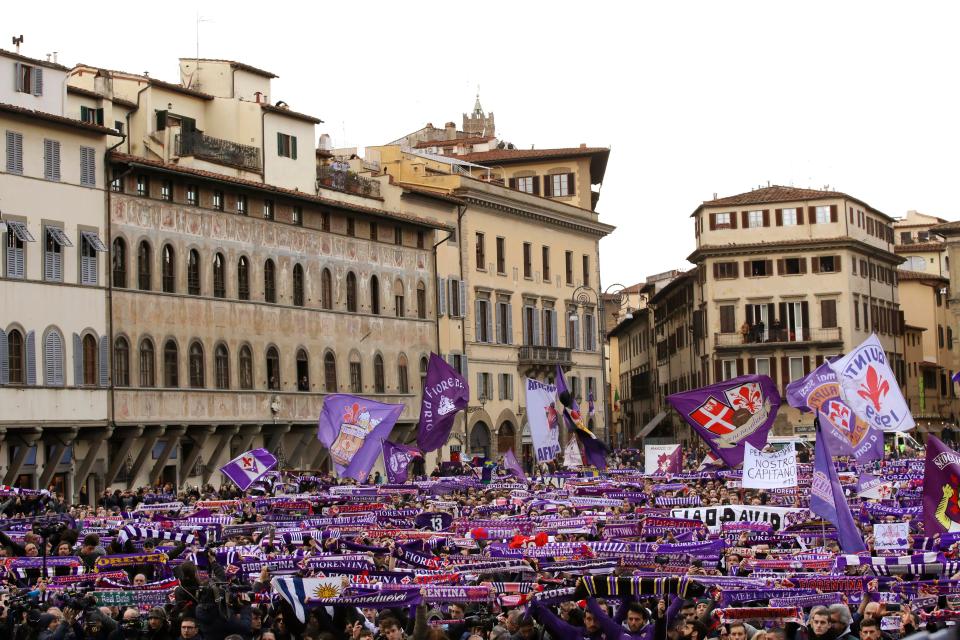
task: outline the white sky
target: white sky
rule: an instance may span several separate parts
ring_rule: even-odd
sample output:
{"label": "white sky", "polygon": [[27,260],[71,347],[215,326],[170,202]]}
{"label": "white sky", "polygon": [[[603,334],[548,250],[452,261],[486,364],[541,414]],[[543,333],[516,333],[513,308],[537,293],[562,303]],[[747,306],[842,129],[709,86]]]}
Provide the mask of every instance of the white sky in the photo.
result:
{"label": "white sky", "polygon": [[460,2],[211,2],[169,2],[80,9],[76,3],[5,3],[0,12],[0,47],[11,49],[10,35],[24,34],[23,54],[38,57],[56,50],[63,65],[83,62],[177,81],[176,58],[196,53],[196,11],[208,21],[200,23],[200,56],[240,60],[276,73],[272,98],[325,120],[316,133],[330,132],[336,147],[382,144],[431,122],[439,126],[471,109],[478,84],[484,109],[495,112],[499,137],[520,147],[611,146],[612,151],[598,208],[602,220],[619,228],[601,244],[602,285],[632,283],[669,268],[683,268],[695,244],[689,215],[702,200],[745,191],[767,183],[819,188],[828,184],[897,217],[911,208],[951,219],[957,218],[958,79],[960,4],[925,2],[631,2],[502,1]]}

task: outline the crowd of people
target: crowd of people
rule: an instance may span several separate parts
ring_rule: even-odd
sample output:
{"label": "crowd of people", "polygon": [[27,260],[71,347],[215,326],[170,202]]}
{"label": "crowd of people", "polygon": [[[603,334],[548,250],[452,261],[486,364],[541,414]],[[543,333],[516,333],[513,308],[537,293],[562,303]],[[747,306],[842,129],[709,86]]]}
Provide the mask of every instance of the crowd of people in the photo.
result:
{"label": "crowd of people", "polygon": [[[12,640],[474,640],[889,640],[923,629],[944,628],[960,617],[960,587],[954,535],[924,536],[918,504],[924,461],[907,457],[879,463],[870,471],[889,482],[877,498],[857,497],[853,492],[855,468],[841,468],[851,508],[869,551],[853,557],[841,551],[836,530],[809,511],[811,464],[800,464],[799,486],[765,491],[742,489],[737,471],[692,469],[667,476],[645,476],[640,452],[616,452],[607,471],[541,469],[534,478],[486,460],[464,465],[457,475],[420,475],[403,484],[344,482],[330,474],[272,472],[245,493],[231,484],[177,492],[172,486],[104,493],[94,506],[70,505],[48,492],[4,487],[0,542],[6,589],[2,600],[3,632]],[[875,525],[905,523],[906,539],[880,541]]]}

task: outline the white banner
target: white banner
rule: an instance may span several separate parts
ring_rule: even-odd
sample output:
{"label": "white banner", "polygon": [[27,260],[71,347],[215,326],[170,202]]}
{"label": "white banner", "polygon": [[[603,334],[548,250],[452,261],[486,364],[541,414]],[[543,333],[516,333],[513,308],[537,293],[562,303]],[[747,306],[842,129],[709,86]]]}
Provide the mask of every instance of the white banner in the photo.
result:
{"label": "white banner", "polygon": [[559,425],[560,415],[555,409],[556,391],[556,386],[526,378],[526,413],[537,462],[540,463],[552,460],[560,453],[559,434]]}
{"label": "white banner", "polygon": [[878,523],[873,525],[874,541],[874,548],[877,550],[902,550],[907,548],[909,537],[909,523],[903,522],[896,522],[894,523]]}
{"label": "white banner", "polygon": [[768,453],[757,449],[747,442],[745,447],[742,474],[742,488],[764,489],[797,486],[797,467],[795,446],[792,442],[780,450]]}
{"label": "white banner", "polygon": [[858,417],[884,431],[905,431],[915,427],[914,421],[894,375],[889,366],[885,352],[876,335],[872,333],[869,338],[842,358],[829,363],[830,368],[835,372],[840,387],[842,400],[851,408]]}
{"label": "white banner", "polygon": [[809,513],[807,509],[781,507],[740,505],[721,505],[720,506],[677,508],[671,511],[672,517],[699,520],[707,525],[709,531],[718,533],[722,522],[770,522],[775,532],[785,527],[787,515]]}
{"label": "white banner", "polygon": [[680,444],[673,444],[669,445],[644,445],[644,471],[646,475],[659,475],[671,473],[678,473],[682,471],[682,461],[680,457]]}
{"label": "white banner", "polygon": [[576,436],[572,434],[564,452],[564,467],[571,469],[580,468],[583,464],[583,460],[578,441]]}

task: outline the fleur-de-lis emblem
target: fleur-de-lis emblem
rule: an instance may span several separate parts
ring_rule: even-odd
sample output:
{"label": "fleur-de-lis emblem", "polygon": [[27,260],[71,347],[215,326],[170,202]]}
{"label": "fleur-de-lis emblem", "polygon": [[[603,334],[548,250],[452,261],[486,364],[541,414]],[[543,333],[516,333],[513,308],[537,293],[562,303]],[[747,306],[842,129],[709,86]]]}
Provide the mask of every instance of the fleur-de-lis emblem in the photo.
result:
{"label": "fleur-de-lis emblem", "polygon": [[361,412],[360,406],[355,402],[352,406],[348,406],[344,408],[344,412],[343,419],[344,423],[349,424],[354,424],[357,420]]}
{"label": "fleur-de-lis emblem", "polygon": [[848,407],[836,401],[831,401],[829,404],[829,410],[828,417],[831,423],[832,423],[843,430],[849,430],[849,425],[850,411]]}
{"label": "fleur-de-lis emblem", "polygon": [[740,387],[730,399],[732,406],[736,409],[742,408],[748,410],[751,414],[755,414],[759,410],[762,403],[762,397],[759,386],[755,384],[747,384]]}
{"label": "fleur-de-lis emblem", "polygon": [[881,379],[872,365],[868,367],[865,385],[861,385],[858,394],[862,398],[871,402],[875,411],[880,412],[881,408],[880,400],[889,393],[889,382]]}

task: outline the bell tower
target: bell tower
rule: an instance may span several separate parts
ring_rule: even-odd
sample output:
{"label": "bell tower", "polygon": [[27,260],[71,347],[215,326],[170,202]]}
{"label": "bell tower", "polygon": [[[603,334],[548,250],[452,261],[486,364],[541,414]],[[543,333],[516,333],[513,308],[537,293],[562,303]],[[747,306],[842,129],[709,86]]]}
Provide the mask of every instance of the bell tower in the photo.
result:
{"label": "bell tower", "polygon": [[473,111],[473,113],[463,113],[463,132],[469,136],[495,136],[495,124],[493,111],[489,114],[485,114],[480,103],[478,90]]}

